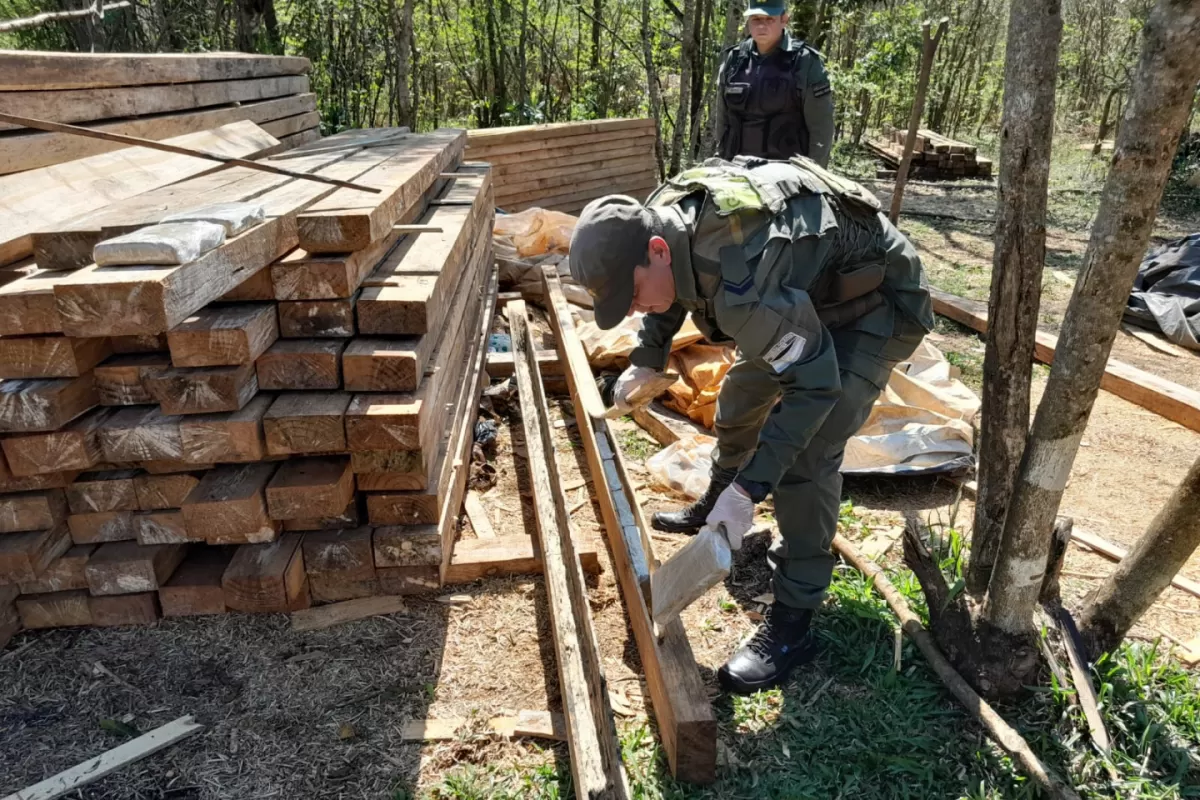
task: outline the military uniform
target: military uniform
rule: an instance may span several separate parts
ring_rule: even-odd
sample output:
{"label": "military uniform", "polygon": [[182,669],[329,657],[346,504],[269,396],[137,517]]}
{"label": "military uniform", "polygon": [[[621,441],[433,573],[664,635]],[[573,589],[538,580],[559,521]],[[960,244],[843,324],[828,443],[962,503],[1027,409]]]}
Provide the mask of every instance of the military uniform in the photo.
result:
{"label": "military uniform", "polygon": [[861,427],[895,364],[910,356],[934,322],[921,264],[913,246],[881,215],[875,198],[856,184],[828,173],[809,159],[795,158],[790,163],[738,158],[735,164],[712,160],[665,183],[645,204],[662,222],[662,235],[670,248],[677,299],[666,313],[646,315],[631,361],[634,365],[660,370],[666,367],[672,337],[688,313],[711,341],[736,343],[739,355],[722,384],[717,407],[713,481],[738,474],[739,484],[760,487],[756,501],[772,490],[782,539],[771,548],[776,602],[795,608],[817,608],[828,586],[834,562],[830,549],[840,503],[840,468],[846,441]]}
{"label": "military uniform", "polygon": [[796,155],[807,156],[823,166],[828,165],[834,130],[834,111],[832,89],[818,51],[785,33],[779,45],[766,55],[759,54],[752,38],[726,49],[718,75],[719,119],[717,131],[720,138],[718,154],[727,161],[741,154],[782,161]]}

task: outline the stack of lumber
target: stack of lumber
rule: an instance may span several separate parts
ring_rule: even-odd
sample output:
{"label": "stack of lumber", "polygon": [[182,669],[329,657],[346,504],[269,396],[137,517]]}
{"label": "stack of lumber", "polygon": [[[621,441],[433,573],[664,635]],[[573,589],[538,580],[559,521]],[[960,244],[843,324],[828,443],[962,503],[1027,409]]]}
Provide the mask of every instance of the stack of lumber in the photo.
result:
{"label": "stack of lumber", "polygon": [[[155,140],[168,139],[241,121],[255,122],[287,147],[295,147],[319,137],[315,94],[310,93],[307,58],[221,53],[193,54],[95,54],[0,50],[0,113],[71,124]],[[41,168],[119,149],[119,144],[58,133],[46,133],[0,123],[0,175]]]}
{"label": "stack of lumber", "polygon": [[[992,161],[977,155],[976,146],[947,138],[928,129],[920,129],[917,135],[908,177],[926,180],[950,180],[967,177],[992,178]],[[893,132],[890,140],[884,139],[866,142],[866,147],[884,162],[889,169],[878,171],[877,178],[894,178],[903,156],[904,144],[907,132],[898,130]]]}
{"label": "stack of lumber", "polygon": [[[339,134],[265,160],[277,166],[372,187],[375,193],[236,167],[223,168],[132,197],[32,233],[35,257],[0,295],[0,585],[17,586],[16,610],[25,628],[150,623],[161,615],[291,610],[322,602],[435,589],[443,582],[465,484],[486,342],[496,290],[491,254],[493,203],[489,166],[462,163],[466,132],[449,128],[422,135],[386,129]],[[97,266],[88,256],[96,243],[216,201],[261,204],[266,219],[190,262],[174,266]]]}
{"label": "stack of lumber", "polygon": [[535,207],[577,213],[591,200],[607,194],[620,193],[643,198],[659,184],[655,155],[655,125],[652,119],[611,119],[598,121],[471,130],[467,158],[493,164],[497,207],[508,213]]}

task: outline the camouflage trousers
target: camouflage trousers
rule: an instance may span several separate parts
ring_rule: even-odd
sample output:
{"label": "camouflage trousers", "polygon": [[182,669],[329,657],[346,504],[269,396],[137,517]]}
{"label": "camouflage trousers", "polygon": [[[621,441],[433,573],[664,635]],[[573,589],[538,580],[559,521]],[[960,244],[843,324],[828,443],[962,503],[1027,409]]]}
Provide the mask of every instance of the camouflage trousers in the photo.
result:
{"label": "camouflage trousers", "polygon": [[[830,582],[834,563],[831,546],[839,514],[842,487],[841,466],[847,441],[864,425],[894,366],[912,355],[925,333],[923,327],[903,317],[887,302],[870,314],[894,317],[893,334],[889,339],[859,330],[831,330],[839,366],[841,395],[811,440],[773,491],[773,496],[780,537],[773,542],[767,557],[773,568],[773,592],[777,601],[795,608],[817,608],[822,602]],[[740,354],[724,380],[718,397],[715,424],[718,443],[714,451],[713,477],[731,477],[754,453],[761,428],[779,399],[779,390],[772,372],[762,361],[746,360]]]}

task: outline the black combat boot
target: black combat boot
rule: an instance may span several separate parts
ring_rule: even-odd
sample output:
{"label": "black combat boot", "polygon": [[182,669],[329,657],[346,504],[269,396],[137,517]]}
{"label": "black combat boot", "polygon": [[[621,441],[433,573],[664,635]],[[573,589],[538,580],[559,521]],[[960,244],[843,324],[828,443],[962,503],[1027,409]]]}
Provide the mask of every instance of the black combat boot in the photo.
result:
{"label": "black combat boot", "polygon": [[733,481],[736,476],[736,471],[714,473],[704,494],[692,504],[677,512],[656,512],[652,518],[652,527],[657,530],[670,533],[683,533],[694,534],[704,525],[719,496]]}
{"label": "black combat boot", "polygon": [[810,627],[814,611],[807,609],[795,609],[776,603],[768,611],[766,619],[751,639],[736,652],[718,672],[719,683],[725,691],[740,694],[748,694],[778,685],[786,679],[792,669],[811,660],[817,652],[815,637]]}

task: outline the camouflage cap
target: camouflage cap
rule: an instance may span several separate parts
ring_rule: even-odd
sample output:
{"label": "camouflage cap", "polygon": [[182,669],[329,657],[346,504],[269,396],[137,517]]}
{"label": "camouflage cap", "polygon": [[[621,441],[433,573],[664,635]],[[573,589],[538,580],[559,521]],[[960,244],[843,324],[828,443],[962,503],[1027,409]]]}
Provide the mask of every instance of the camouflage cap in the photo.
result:
{"label": "camouflage cap", "polygon": [[590,202],[582,212],[571,239],[569,263],[572,277],[587,290],[593,299],[596,324],[602,329],[611,329],[620,323],[632,306],[634,291],[633,270],[647,262],[648,243],[656,228],[656,217],[634,198],[623,195],[609,195]]}
{"label": "camouflage cap", "polygon": [[774,2],[771,0],[765,0],[765,2],[751,2],[744,13],[744,18],[748,18],[752,16],[766,16],[777,17],[781,16],[787,12],[787,5],[783,2]]}

